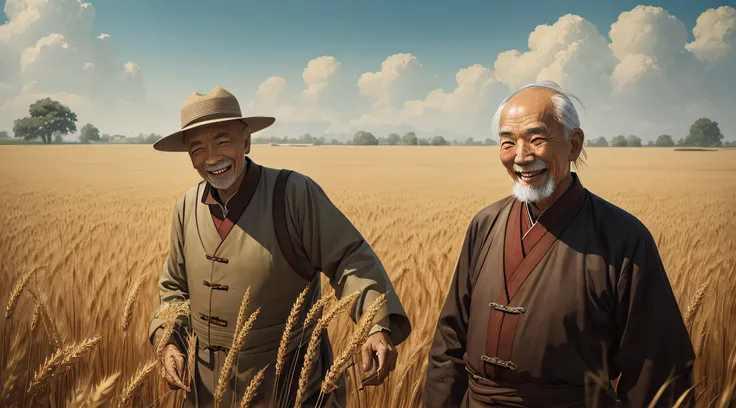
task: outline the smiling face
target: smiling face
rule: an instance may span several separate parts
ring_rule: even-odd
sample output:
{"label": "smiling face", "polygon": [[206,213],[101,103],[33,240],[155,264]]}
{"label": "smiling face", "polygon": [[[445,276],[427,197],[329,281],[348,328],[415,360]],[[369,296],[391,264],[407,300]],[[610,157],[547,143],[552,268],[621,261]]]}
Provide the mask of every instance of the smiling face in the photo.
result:
{"label": "smiling face", "polygon": [[570,170],[570,162],[576,160],[582,148],[583,134],[580,129],[574,130],[569,136],[569,141],[565,141],[564,128],[555,115],[555,109],[552,98],[556,91],[542,88],[532,88],[523,91],[513,97],[504,108],[501,114],[499,134],[500,140],[500,159],[515,183],[514,194],[519,200],[534,203],[540,208],[545,207],[559,196],[568,186],[571,179]]}
{"label": "smiling face", "polygon": [[245,156],[250,150],[250,135],[245,129],[245,125],[239,120],[212,124],[193,129],[186,133],[190,156],[193,166],[198,172],[200,176],[218,190],[227,190],[236,187],[236,183],[243,174],[245,162]]}

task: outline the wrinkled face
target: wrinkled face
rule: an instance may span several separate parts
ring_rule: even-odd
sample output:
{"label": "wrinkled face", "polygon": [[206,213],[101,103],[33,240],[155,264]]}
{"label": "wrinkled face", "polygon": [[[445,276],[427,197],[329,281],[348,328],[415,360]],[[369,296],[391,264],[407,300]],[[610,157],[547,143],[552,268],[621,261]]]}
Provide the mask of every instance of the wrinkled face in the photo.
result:
{"label": "wrinkled face", "polygon": [[215,189],[229,189],[243,172],[245,163],[245,154],[249,153],[250,147],[250,136],[242,122],[236,121],[217,123],[196,128],[186,133],[190,156],[193,166],[204,180],[208,181]]}
{"label": "wrinkled face", "polygon": [[514,96],[507,104],[501,114],[499,135],[500,139],[500,159],[515,183],[513,192],[520,200],[534,202],[546,199],[552,195],[563,180],[570,179],[570,162],[576,160],[582,147],[582,131],[576,130],[570,136],[569,142],[565,140],[563,126],[555,119],[552,98],[554,91],[545,89],[528,89]]}

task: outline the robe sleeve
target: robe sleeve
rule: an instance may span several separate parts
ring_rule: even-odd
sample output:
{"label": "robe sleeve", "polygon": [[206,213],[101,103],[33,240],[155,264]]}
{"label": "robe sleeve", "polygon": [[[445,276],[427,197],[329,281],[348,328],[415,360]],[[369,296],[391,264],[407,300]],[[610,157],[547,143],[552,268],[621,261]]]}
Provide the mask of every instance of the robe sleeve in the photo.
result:
{"label": "robe sleeve", "polygon": [[[160,317],[160,313],[165,310],[171,300],[188,300],[189,296],[184,254],[183,223],[185,209],[184,205],[186,194],[178,199],[172,215],[169,253],[161,272],[158,283],[160,298],[160,304],[154,314],[149,326],[149,340],[154,348],[158,345],[161,334],[161,329],[165,321]],[[174,333],[169,339],[168,344],[176,344],[180,349],[185,350],[183,338],[184,330],[188,324],[188,316],[182,315],[177,318]]]}
{"label": "robe sleeve", "polygon": [[695,356],[690,338],[654,241],[650,234],[646,233],[638,241],[630,260],[625,260],[617,287],[618,292],[617,315],[618,348],[612,356],[614,365],[621,375],[617,385],[618,399],[626,406],[647,406],[671,374],[676,378],[658,401],[657,406],[671,406],[692,384],[691,371]]}
{"label": "robe sleeve", "polygon": [[376,317],[374,322],[388,327],[392,343],[397,346],[407,338],[411,330],[410,322],[390,279],[377,255],[355,227],[341,211],[334,205],[320,186],[310,178],[294,171],[287,181],[287,207],[291,219],[287,221],[290,235],[297,255],[307,259],[314,270],[321,271],[328,277],[337,297],[351,294],[357,291],[361,294],[350,313],[351,319],[356,323],[365,311],[380,294],[387,293],[387,301]]}
{"label": "robe sleeve", "polygon": [[465,354],[470,314],[471,292],[471,264],[473,260],[473,249],[477,232],[475,219],[467,230],[462,249],[454,273],[449,291],[439,316],[433,341],[429,354],[425,381],[422,398],[425,407],[435,407],[439,408],[460,406],[468,386],[468,375],[465,369]]}

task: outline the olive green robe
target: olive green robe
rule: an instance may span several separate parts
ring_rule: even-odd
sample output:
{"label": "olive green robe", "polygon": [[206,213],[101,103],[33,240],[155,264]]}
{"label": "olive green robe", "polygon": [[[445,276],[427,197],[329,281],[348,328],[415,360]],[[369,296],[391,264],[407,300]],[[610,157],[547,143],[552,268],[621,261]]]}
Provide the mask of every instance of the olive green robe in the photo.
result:
{"label": "olive green robe", "polygon": [[[273,201],[274,186],[279,170],[258,165],[246,157],[246,172],[232,208],[218,230],[208,207],[210,186],[204,181],[192,187],[177,200],[172,219],[170,251],[159,281],[161,304],[150,324],[149,337],[155,347],[163,321],[158,314],[170,300],[190,299],[191,314],[179,317],[176,334],[170,339],[185,352],[185,331],[192,330],[198,337],[197,387],[188,397],[187,406],[209,407],[226,353],[231,348],[240,305],[246,289],[252,288],[247,316],[260,307],[259,315],[240,350],[237,366],[237,382],[231,381],[223,406],[239,402],[252,377],[263,367],[270,364],[252,407],[267,407],[274,385],[276,355],[288,315],[297,297],[309,282],[292,269],[280,250],[274,227]],[[374,321],[387,323],[393,345],[398,345],[409,335],[411,328],[407,316],[379,259],[358,231],[330,200],[318,184],[306,176],[293,171],[286,183],[286,204],[288,232],[296,253],[315,273],[315,280],[303,312],[321,297],[319,281],[320,271],[327,277],[338,298],[359,291],[360,295],[349,315],[355,323],[369,305],[382,293],[388,293],[387,303]],[[326,331],[303,406],[310,406],[319,392],[322,377],[331,363],[332,353]],[[303,313],[298,325],[290,334],[289,365],[296,359],[298,378],[304,352],[314,324],[302,331]],[[341,387],[332,395],[331,406],[344,406],[344,391]],[[291,390],[285,390],[283,373],[279,391],[295,398],[296,378]],[[298,355],[294,352],[301,339],[304,345]]]}

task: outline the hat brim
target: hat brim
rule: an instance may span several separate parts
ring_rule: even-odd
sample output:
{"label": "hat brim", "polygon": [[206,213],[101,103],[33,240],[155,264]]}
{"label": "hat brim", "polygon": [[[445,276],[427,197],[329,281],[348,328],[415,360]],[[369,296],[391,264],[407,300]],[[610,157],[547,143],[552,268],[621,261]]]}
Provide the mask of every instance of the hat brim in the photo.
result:
{"label": "hat brim", "polygon": [[153,148],[158,151],[175,152],[184,152],[188,151],[188,145],[184,139],[184,132],[192,129],[210,124],[233,121],[240,121],[244,123],[251,134],[257,132],[270,126],[275,122],[275,118],[271,117],[242,117],[238,118],[222,118],[203,121],[183,128],[169,135],[164,137],[153,144]]}

